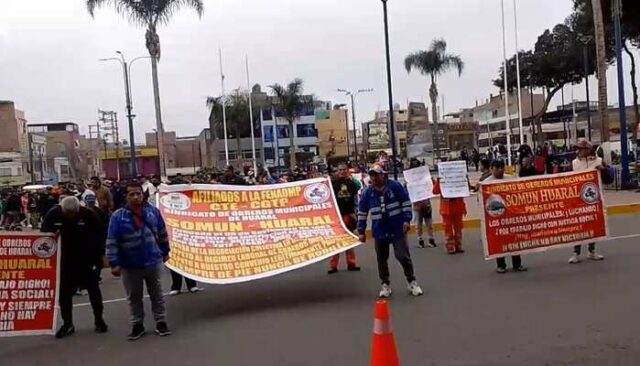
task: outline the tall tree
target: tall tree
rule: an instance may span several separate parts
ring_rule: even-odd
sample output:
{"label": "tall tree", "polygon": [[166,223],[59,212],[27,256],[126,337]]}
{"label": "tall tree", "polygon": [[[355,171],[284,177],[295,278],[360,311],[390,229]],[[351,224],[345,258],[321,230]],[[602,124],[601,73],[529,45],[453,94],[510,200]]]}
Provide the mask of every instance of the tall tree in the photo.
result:
{"label": "tall tree", "polygon": [[[173,15],[183,7],[188,7],[192,8],[197,12],[200,17],[203,14],[204,8],[202,0],[86,0],[87,8],[93,18],[96,8],[112,5],[116,12],[128,18],[129,22],[137,26],[146,27],[146,31],[145,40],[147,49],[151,57],[154,100],[156,119],[156,127],[159,132],[159,142],[158,146],[159,156],[164,157],[163,141],[164,131],[162,120],[159,89],[158,72],[158,63],[161,54],[160,49],[160,40],[156,29],[160,25],[165,25],[169,23]],[[167,175],[161,163],[161,175]]]}
{"label": "tall tree", "polygon": [[415,70],[430,78],[431,84],[429,89],[429,93],[431,104],[433,123],[433,128],[434,148],[439,158],[439,150],[437,145],[438,119],[437,107],[438,97],[437,80],[439,76],[451,70],[456,70],[460,76],[464,68],[464,63],[459,55],[451,54],[447,53],[447,42],[443,39],[434,39],[428,50],[417,51],[408,55],[405,59],[404,64],[408,73]]}
{"label": "tall tree", "polygon": [[608,108],[607,73],[606,37],[603,13],[601,0],[591,0],[592,10],[594,17],[594,31],[596,50],[596,63],[597,67],[599,112],[601,125],[601,142],[609,142],[610,129]]}
{"label": "tall tree", "polygon": [[[308,107],[313,104],[313,97],[303,94],[303,80],[298,77],[284,86],[276,83],[270,86],[275,102],[274,106],[276,111],[276,115],[280,115],[288,122],[290,143],[289,146],[289,156],[290,168],[294,169],[296,166],[296,160],[294,139],[295,127],[294,122],[300,118]],[[275,125],[274,138],[278,139],[277,120],[273,122]],[[276,159],[278,159],[278,154],[276,151]]]}
{"label": "tall tree", "polygon": [[[522,86],[526,87],[541,88],[546,91],[546,97],[542,107],[534,116],[538,132],[537,135],[539,144],[543,144],[544,137],[542,133],[541,122],[543,116],[546,112],[552,99],[566,84],[579,83],[583,77],[583,45],[578,41],[579,36],[568,24],[558,24],[551,30],[547,30],[538,38],[534,50],[520,53],[521,66]],[[509,90],[517,88],[515,74],[516,76],[515,55],[507,63],[507,73],[509,77]],[[498,79],[494,80],[494,85],[503,90],[504,86],[503,77],[504,64],[500,69]],[[593,73],[593,65],[590,66],[589,74]]]}

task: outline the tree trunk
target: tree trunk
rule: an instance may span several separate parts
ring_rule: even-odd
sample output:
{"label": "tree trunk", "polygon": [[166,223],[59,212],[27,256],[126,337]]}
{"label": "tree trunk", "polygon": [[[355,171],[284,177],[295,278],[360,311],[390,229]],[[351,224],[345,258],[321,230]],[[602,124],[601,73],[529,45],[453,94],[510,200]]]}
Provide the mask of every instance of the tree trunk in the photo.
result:
{"label": "tree trunk", "polygon": [[289,149],[290,165],[290,169],[295,169],[296,165],[295,147],[294,142],[294,121],[290,120],[289,121],[289,134],[290,144]]}
{"label": "tree trunk", "polygon": [[556,87],[552,90],[547,90],[545,101],[540,111],[533,117],[536,124],[538,130],[537,137],[539,146],[544,146],[544,137],[542,129],[542,118],[546,112],[551,101],[557,92],[563,88],[564,84]]}
{"label": "tree trunk", "polygon": [[158,71],[157,64],[157,60],[153,55],[151,59],[152,69],[153,90],[154,96],[154,101],[156,120],[156,128],[158,132],[158,155],[161,161],[160,168],[160,173],[161,177],[166,177],[165,163],[166,161],[164,149],[164,131],[161,114],[161,110],[159,90]]}
{"label": "tree trunk", "polygon": [[607,80],[606,41],[603,16],[601,0],[591,0],[594,17],[595,38],[596,52],[597,75],[598,81],[598,106],[601,124],[601,142],[609,142],[609,122],[608,105]]}
{"label": "tree trunk", "polygon": [[633,100],[635,119],[635,123],[632,132],[632,139],[634,142],[638,139],[637,132],[637,128],[640,123],[640,108],[638,102],[638,90],[636,80],[636,67],[635,58],[633,54],[629,49],[625,41],[624,50],[630,58],[631,64],[631,69],[630,73],[631,79],[631,83],[633,94]]}
{"label": "tree trunk", "polygon": [[429,94],[431,103],[433,126],[432,134],[433,148],[436,158],[439,159],[440,155],[438,140],[438,120],[437,103],[438,95],[437,86],[435,82],[435,78],[432,74],[431,79],[431,85],[429,90]]}

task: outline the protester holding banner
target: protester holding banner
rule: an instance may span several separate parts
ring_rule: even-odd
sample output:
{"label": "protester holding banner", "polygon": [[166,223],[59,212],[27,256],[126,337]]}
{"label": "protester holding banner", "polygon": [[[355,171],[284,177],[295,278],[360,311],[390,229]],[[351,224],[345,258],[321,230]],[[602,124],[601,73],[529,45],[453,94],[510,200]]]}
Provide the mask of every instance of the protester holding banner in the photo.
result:
{"label": "protester holding banner", "polygon": [[[361,187],[358,181],[353,179],[350,174],[345,163],[338,164],[338,170],[335,177],[332,181],[332,184],[339,210],[343,222],[348,230],[352,232],[356,230],[357,226],[357,221],[355,215],[356,198]],[[345,252],[346,256],[347,266],[347,271],[360,271],[360,267],[357,266],[356,255],[354,249],[350,249]],[[340,254],[335,254],[330,261],[330,267],[328,274],[336,273],[338,269]]]}
{"label": "protester holding banner", "polygon": [[[504,172],[505,165],[504,161],[500,160],[494,160],[491,165],[492,169],[492,175],[483,181],[483,183],[487,183],[505,179]],[[521,255],[516,255],[511,257],[512,259],[512,264],[514,271],[518,272],[522,272],[527,271],[527,268],[522,265]],[[507,269],[506,259],[503,257],[496,259],[497,264],[497,268],[496,272],[500,274],[506,273]]]}
{"label": "protester holding banner", "polygon": [[440,211],[445,229],[445,236],[447,253],[451,255],[465,252],[462,248],[463,233],[463,220],[467,213],[464,198],[470,195],[467,174],[467,166],[465,161],[455,161],[438,164],[439,177],[434,184],[434,194],[441,195]]}
{"label": "protester holding banner", "polygon": [[366,242],[367,217],[371,212],[372,231],[375,242],[379,275],[382,282],[379,298],[389,298],[392,293],[388,264],[389,246],[393,244],[395,256],[402,266],[408,283],[408,289],[413,296],[419,296],[424,293],[416,281],[407,241],[407,236],[412,218],[412,205],[408,195],[403,186],[396,181],[388,180],[384,171],[380,166],[375,166],[369,170],[371,185],[363,193],[359,203],[358,218],[358,226],[359,238],[361,242]]}
{"label": "protester holding banner", "polygon": [[161,336],[171,335],[165,320],[165,304],[162,292],[161,275],[163,268],[163,262],[167,262],[170,249],[165,223],[158,209],[145,202],[143,198],[142,184],[133,182],[127,186],[127,206],[116,211],[111,217],[107,240],[107,255],[111,268],[112,274],[117,277],[121,276],[128,300],[130,309],[132,330],[128,337],[129,340],[137,340],[145,334],[144,324],[143,285],[145,282],[151,302],[153,315],[156,322],[156,333]]}
{"label": "protester holding banner", "polygon": [[[577,152],[577,156],[572,162],[573,171],[584,171],[592,169],[596,169],[603,172],[606,169],[601,158],[597,157],[593,153],[593,146],[588,140],[581,140],[576,144]],[[588,246],[588,259],[596,261],[600,261],[604,259],[604,257],[596,252],[596,247],[595,243],[590,243]],[[574,247],[573,253],[568,262],[572,264],[580,263],[581,247],[582,246],[578,245]]]}
{"label": "protester holding banner", "polygon": [[61,255],[59,303],[63,324],[56,334],[56,338],[63,338],[75,332],[72,316],[72,299],[78,287],[87,288],[94,315],[95,332],[100,333],[106,333],[108,328],[103,319],[103,307],[102,296],[99,286],[99,275],[97,268],[102,267],[102,259],[104,252],[100,234],[101,226],[95,214],[90,210],[81,206],[77,197],[69,196],[64,198],[59,206],[54,206],[44,218],[41,228],[41,232],[58,233],[61,237]]}

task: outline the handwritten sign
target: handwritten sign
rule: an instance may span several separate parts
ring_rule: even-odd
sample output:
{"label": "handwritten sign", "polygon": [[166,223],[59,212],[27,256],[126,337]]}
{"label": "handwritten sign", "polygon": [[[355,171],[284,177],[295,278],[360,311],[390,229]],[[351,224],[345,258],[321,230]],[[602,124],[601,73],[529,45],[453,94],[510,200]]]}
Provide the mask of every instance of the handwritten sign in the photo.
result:
{"label": "handwritten sign", "polygon": [[440,182],[442,197],[447,198],[461,198],[470,196],[467,174],[467,165],[465,161],[454,161],[450,162],[444,162],[438,163],[438,171]]}
{"label": "handwritten sign", "polygon": [[404,176],[406,183],[406,187],[412,203],[416,203],[434,197],[433,190],[433,183],[428,166],[427,165],[403,171]]}

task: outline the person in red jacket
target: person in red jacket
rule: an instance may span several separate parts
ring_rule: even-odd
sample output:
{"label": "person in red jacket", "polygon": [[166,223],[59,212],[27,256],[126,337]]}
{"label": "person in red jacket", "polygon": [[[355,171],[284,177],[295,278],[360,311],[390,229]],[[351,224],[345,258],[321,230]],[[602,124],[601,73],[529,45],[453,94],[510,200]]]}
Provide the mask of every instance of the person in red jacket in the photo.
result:
{"label": "person in red jacket", "polygon": [[[442,217],[445,230],[445,235],[446,247],[448,254],[464,253],[462,246],[463,217],[467,214],[464,198],[447,198],[441,197],[440,206],[440,213]],[[441,195],[440,181],[437,179],[434,184],[434,188],[433,193],[437,195]]]}

